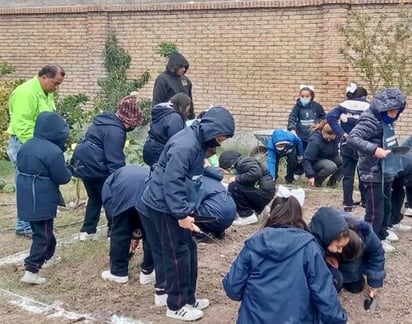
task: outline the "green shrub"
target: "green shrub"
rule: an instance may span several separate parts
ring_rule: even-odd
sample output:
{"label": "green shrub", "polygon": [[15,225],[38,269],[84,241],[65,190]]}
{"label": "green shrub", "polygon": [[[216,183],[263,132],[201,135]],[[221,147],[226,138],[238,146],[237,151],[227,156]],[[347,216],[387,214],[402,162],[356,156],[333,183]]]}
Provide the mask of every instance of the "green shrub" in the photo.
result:
{"label": "green shrub", "polygon": [[9,114],[8,99],[12,91],[20,84],[25,80],[17,80],[7,81],[0,80],[0,160],[6,159],[6,155],[7,145],[9,137],[7,130],[9,123]]}

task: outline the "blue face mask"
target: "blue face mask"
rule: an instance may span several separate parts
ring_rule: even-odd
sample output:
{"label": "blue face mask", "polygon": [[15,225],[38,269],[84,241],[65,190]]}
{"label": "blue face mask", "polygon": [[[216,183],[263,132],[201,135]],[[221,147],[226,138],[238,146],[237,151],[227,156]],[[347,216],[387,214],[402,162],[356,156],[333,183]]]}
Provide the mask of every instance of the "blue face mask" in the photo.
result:
{"label": "blue face mask", "polygon": [[398,119],[399,113],[398,114],[396,117],[397,118],[392,118],[388,116],[387,112],[381,112],[380,114],[383,122],[387,124],[391,124],[395,122]]}
{"label": "blue face mask", "polygon": [[309,98],[300,98],[299,100],[302,105],[305,106],[309,104],[310,100]]}

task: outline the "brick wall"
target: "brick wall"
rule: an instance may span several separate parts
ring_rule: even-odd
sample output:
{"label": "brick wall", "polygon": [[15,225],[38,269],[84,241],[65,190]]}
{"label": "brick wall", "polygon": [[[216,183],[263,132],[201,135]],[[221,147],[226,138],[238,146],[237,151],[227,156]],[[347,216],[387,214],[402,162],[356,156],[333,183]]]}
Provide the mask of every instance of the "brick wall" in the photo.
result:
{"label": "brick wall", "polygon": [[[149,70],[153,79],[139,92],[142,97],[151,98],[154,79],[164,68],[166,62],[155,53],[156,46],[163,41],[175,43],[190,62],[189,76],[193,83],[195,108],[198,112],[212,104],[224,104],[235,114],[237,129],[246,130],[264,128],[285,127],[288,114],[293,106],[301,83],[313,84],[316,89],[316,98],[328,111],[343,99],[346,85],[356,79],[354,73],[348,68],[339,52],[343,40],[336,31],[337,25],[347,20],[351,10],[363,10],[373,15],[386,12],[392,20],[396,15],[398,0],[298,0],[260,1],[249,1],[88,6],[34,8],[0,8],[0,58],[16,66],[15,78],[30,78],[46,63],[55,62],[66,68],[67,76],[60,90],[63,94],[83,92],[92,97],[98,93],[97,79],[104,75],[102,51],[108,32],[114,30],[122,47],[132,56],[131,77],[140,75],[144,70]],[[402,137],[409,135],[408,122],[412,120],[412,115],[408,112],[403,115],[398,128]]]}

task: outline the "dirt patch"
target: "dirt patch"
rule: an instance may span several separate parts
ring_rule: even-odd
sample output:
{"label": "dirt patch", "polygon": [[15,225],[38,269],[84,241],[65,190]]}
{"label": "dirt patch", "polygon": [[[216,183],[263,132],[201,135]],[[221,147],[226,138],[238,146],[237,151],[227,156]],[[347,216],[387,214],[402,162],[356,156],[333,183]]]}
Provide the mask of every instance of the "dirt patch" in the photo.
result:
{"label": "dirt patch", "polygon": [[[112,315],[128,317],[147,323],[177,323],[164,317],[165,309],[154,307],[153,287],[140,285],[138,279],[140,269],[141,253],[135,256],[130,263],[130,282],[124,285],[105,282],[100,278],[100,273],[108,268],[108,241],[103,237],[98,241],[81,243],[79,242],[58,248],[58,252],[63,258],[62,262],[53,269],[41,270],[48,280],[45,286],[27,287],[19,282],[22,272],[21,267],[9,266],[0,268],[0,287],[48,303],[59,301],[64,309],[82,314],[88,314],[101,323],[111,320]],[[412,285],[412,278],[410,268],[412,233],[400,233],[400,241],[394,244],[398,251],[387,256],[386,269],[388,274],[379,298],[379,305],[376,313],[368,313],[363,310],[364,296],[342,292],[339,297],[350,315],[350,323],[412,323],[412,314],[409,310]],[[222,288],[221,281],[231,263],[242,247],[244,239],[258,229],[260,225],[235,228],[231,227],[222,246],[214,244],[203,244],[198,246],[199,263],[198,296],[210,298],[212,304],[205,312],[205,316],[200,323],[235,323],[237,316],[238,303],[228,300]],[[341,191],[337,190],[316,189],[307,192],[307,198],[304,210],[307,220],[319,206],[341,206]],[[0,311],[0,322],[30,323],[34,321],[41,324],[41,314],[39,322],[32,314],[21,311],[14,312],[16,306],[8,306]],[[354,212],[359,216],[363,215],[363,209],[359,208]],[[408,218],[404,221],[412,225],[412,219]],[[2,241],[6,246],[8,241]],[[8,244],[14,244],[12,240]]]}

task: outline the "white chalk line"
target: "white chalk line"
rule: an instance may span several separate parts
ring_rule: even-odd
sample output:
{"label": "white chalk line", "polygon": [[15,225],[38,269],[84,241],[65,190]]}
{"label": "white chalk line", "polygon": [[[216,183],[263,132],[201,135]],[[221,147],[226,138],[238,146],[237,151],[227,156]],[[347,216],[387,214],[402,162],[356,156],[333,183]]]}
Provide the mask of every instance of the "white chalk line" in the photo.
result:
{"label": "white chalk line", "polygon": [[[48,315],[46,317],[60,317],[71,320],[80,321],[80,319],[84,323],[96,322],[98,320],[87,314],[80,314],[65,310],[58,301],[51,304],[46,304],[29,297],[22,296],[13,292],[0,288],[0,293],[9,303],[19,307],[20,308],[31,313]],[[28,254],[30,250],[26,250],[0,259],[0,267],[5,265],[21,263]],[[116,324],[143,324],[143,322],[131,318],[113,315],[110,321],[105,321],[105,323]],[[77,233],[69,237],[57,240],[57,245],[59,246],[67,244],[71,244],[79,240],[79,234]],[[99,235],[103,232],[102,229],[106,227],[106,225],[102,225],[97,230],[97,234]]]}

